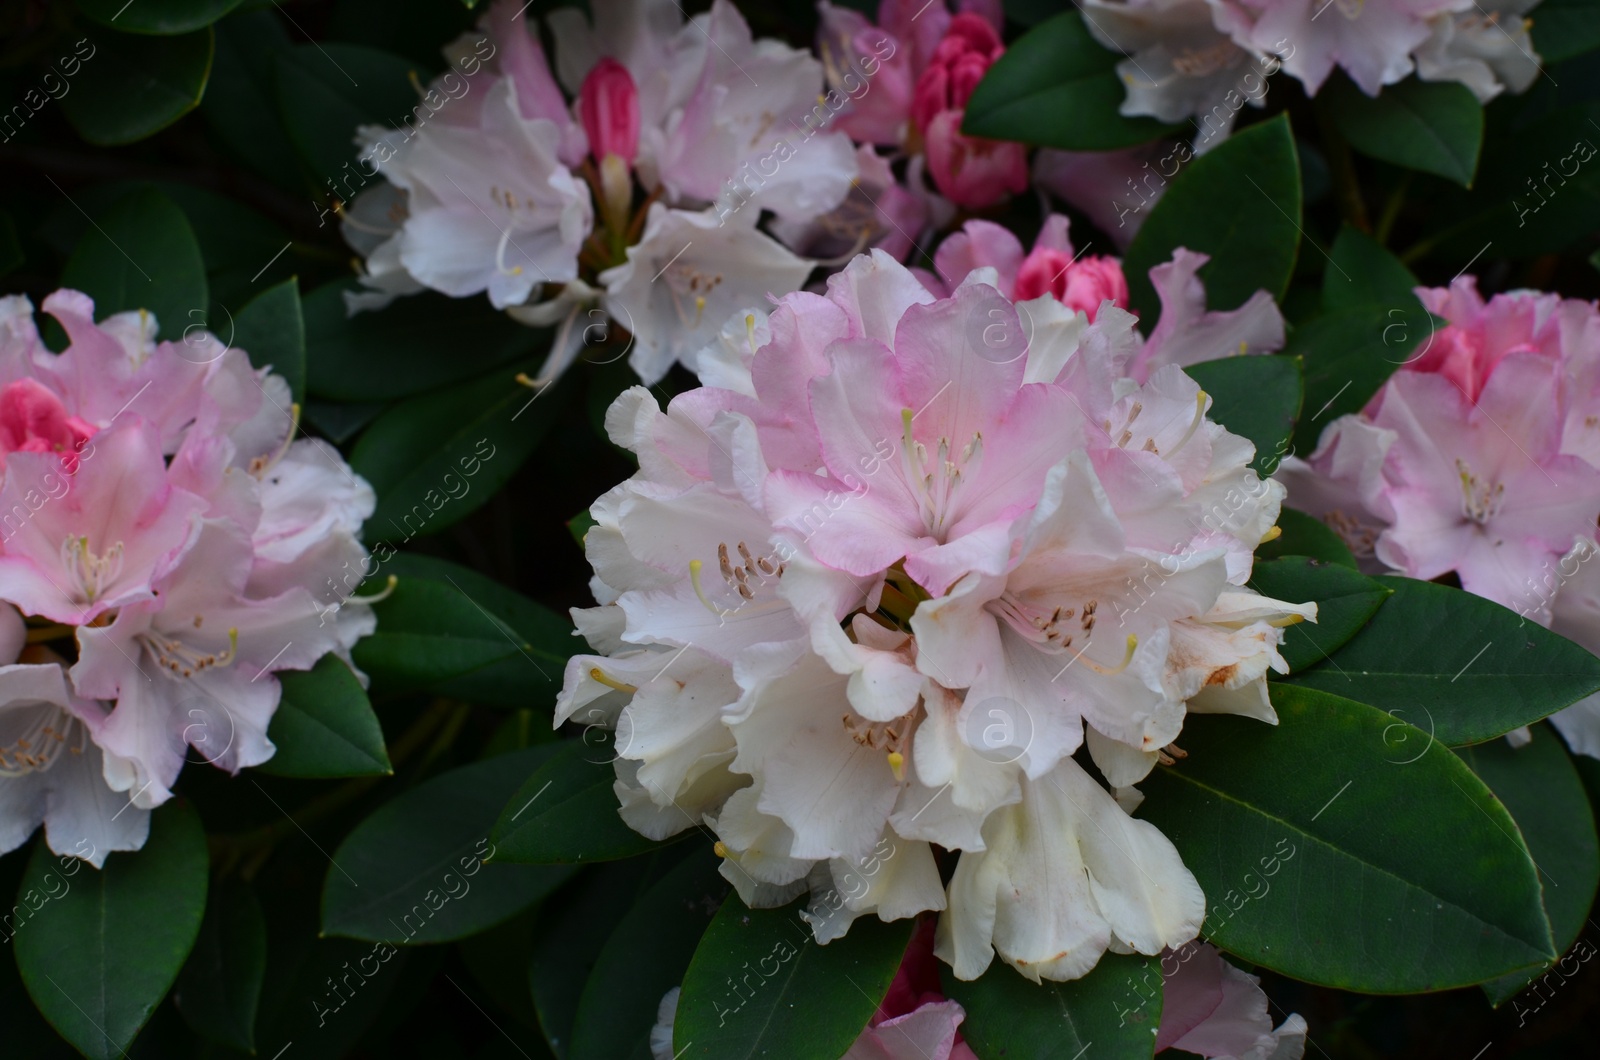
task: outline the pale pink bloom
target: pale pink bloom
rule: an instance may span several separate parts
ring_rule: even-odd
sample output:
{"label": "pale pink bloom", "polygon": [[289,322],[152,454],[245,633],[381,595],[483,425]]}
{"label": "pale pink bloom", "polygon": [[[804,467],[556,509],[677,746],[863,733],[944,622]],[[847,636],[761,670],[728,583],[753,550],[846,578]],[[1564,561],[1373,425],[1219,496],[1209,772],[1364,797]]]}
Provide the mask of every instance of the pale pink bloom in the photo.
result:
{"label": "pale pink bloom", "polygon": [[1175,250],[1171,261],[1151,268],[1150,277],[1162,306],[1161,316],[1141,349],[1128,367],[1129,375],[1143,380],[1164,364],[1182,367],[1230,356],[1269,353],[1284,346],[1284,321],[1271,294],[1261,289],[1236,310],[1208,311],[1204,286],[1197,273],[1210,257],[1180,247]]}
{"label": "pale pink bloom", "polygon": [[[1308,1031],[1305,1020],[1297,1014],[1291,1015],[1275,1030],[1258,978],[1233,966],[1210,944],[1195,942],[1163,957],[1162,1010],[1155,1045],[1157,1053],[1170,1048],[1216,1060],[1302,1060]],[[1178,962],[1172,971],[1165,970],[1168,960]]]}
{"label": "pale pink bloom", "polygon": [[557,127],[560,140],[559,155],[565,165],[576,167],[593,144],[585,144],[586,125],[582,126],[575,120],[550,70],[535,22],[526,18],[527,6],[515,0],[495,0],[479,23],[480,30],[487,32],[494,47],[494,68],[514,86],[517,110],[525,120],[547,120]]}
{"label": "pale pink bloom", "polygon": [[1242,47],[1281,56],[1283,69],[1302,82],[1308,95],[1315,95],[1336,65],[1344,70],[1366,95],[1377,96],[1382,86],[1400,81],[1414,70],[1411,52],[1430,37],[1430,18],[1440,13],[1469,9],[1472,0],[1387,0],[1381,3],[1364,0],[1213,0],[1216,25]]}
{"label": "pale pink bloom", "polygon": [[960,132],[966,103],[991,64],[1005,52],[997,30],[980,16],[962,13],[954,17],[945,36],[916,82],[911,113],[913,124],[922,133],[929,174],[942,194],[958,205],[976,210],[992,206],[1026,189],[1028,179],[1026,149],[1022,144],[969,137]]}
{"label": "pale pink bloom", "polygon": [[1458,12],[1443,12],[1430,19],[1431,35],[1413,52],[1419,78],[1429,81],[1455,81],[1465,85],[1485,104],[1506,89],[1519,93],[1526,91],[1537,77],[1541,65],[1529,32],[1533,20],[1524,17],[1540,0],[1491,0],[1485,6],[1475,3]]}
{"label": "pale pink bloom", "polygon": [[996,269],[997,288],[1007,297],[1019,303],[1050,295],[1069,309],[1083,312],[1092,323],[1104,301],[1126,310],[1129,296],[1119,259],[1074,254],[1067,232],[1069,220],[1061,215],[1048,215],[1032,250],[1023,256],[1021,241],[1002,225],[974,219],[942,242],[935,256],[935,265],[944,281],[943,291],[959,285],[975,269],[989,267]]}

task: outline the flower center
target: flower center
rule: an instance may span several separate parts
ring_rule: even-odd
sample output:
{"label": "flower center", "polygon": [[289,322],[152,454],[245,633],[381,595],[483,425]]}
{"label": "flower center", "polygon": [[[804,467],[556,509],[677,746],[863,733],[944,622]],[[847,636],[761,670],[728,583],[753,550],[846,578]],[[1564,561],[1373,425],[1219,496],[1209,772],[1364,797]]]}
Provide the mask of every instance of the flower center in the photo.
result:
{"label": "flower center", "polygon": [[[732,607],[719,607],[707,593],[702,578],[704,563],[697,559],[690,562],[691,583],[702,604],[713,613],[721,617],[741,608],[745,602],[753,601],[759,591],[769,582],[776,582],[786,569],[786,564],[769,555],[753,556],[745,542],[741,540],[734,546],[741,563],[734,564],[731,551],[726,541],[717,546],[718,566],[725,585],[718,593],[732,602]],[[739,599],[735,601],[730,598],[736,594]]]}
{"label": "flower center", "polygon": [[75,755],[82,754],[87,742],[87,731],[80,722],[65,710],[52,704],[42,703],[34,706],[15,709],[0,717],[0,777],[16,777],[47,771],[64,751]]}
{"label": "flower center", "polygon": [[1496,515],[1503,501],[1505,489],[1504,484],[1482,481],[1474,474],[1464,460],[1458,458],[1456,462],[1462,490],[1462,512],[1466,518],[1480,525],[1484,525]]}
{"label": "flower center", "polygon": [[955,455],[949,438],[940,437],[931,460],[927,447],[913,438],[912,423],[916,413],[909,409],[902,409],[903,431],[902,450],[907,480],[918,493],[922,518],[929,534],[941,540],[949,522],[962,484],[975,478],[981,468],[983,452],[981,432],[975,432],[971,440]]}
{"label": "flower center", "polygon": [[[153,629],[136,637],[160,666],[167,669],[177,676],[190,677],[207,669],[228,666],[237,656],[238,632],[235,627],[228,630],[228,648],[221,652],[207,652]],[[197,629],[201,627],[203,618],[197,615],[193,622]]]}
{"label": "flower center", "polygon": [[[681,325],[690,330],[699,326],[711,292],[723,282],[724,276],[720,273],[707,273],[692,264],[681,262],[673,262],[664,269],[660,277],[665,280],[666,287]],[[693,319],[689,316],[687,306],[692,302],[694,309]]]}
{"label": "flower center", "polygon": [[103,554],[97,554],[89,546],[87,536],[68,536],[61,546],[62,567],[76,583],[76,587],[87,602],[93,603],[119,577],[122,567],[124,548],[123,542],[117,541]]}

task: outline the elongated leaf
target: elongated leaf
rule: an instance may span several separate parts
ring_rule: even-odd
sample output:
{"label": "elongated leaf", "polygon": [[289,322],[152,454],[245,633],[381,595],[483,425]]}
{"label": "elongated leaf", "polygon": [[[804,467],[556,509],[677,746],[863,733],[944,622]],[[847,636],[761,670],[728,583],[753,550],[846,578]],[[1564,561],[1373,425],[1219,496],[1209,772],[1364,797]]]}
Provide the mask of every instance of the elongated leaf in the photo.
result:
{"label": "elongated leaf", "polygon": [[1600,47],[1600,10],[1585,0],[1544,0],[1538,6],[1531,32],[1535,50],[1546,64],[1552,64]]}
{"label": "elongated leaf", "polygon": [[377,605],[378,631],[358,643],[353,653],[358,666],[383,685],[409,692],[422,690],[469,701],[516,708],[536,705],[546,712],[560,684],[567,657],[584,648],[566,619],[465,567],[422,556],[399,554],[382,542],[373,552],[380,565],[376,577],[363,591],[375,592],[392,573],[398,580],[392,596]]}
{"label": "elongated leaf", "polygon": [[316,937],[312,925],[272,923],[267,975],[258,1012],[256,1057],[262,1060],[300,1058],[307,1060],[342,1060],[354,1051],[358,1042],[398,987],[411,959],[429,951],[409,951],[389,944]]}
{"label": "elongated leaf", "polygon": [[1395,591],[1369,624],[1325,662],[1289,676],[1287,681],[1354,699],[1388,710],[1449,746],[1477,743],[1534,722],[1600,689],[1600,660],[1586,650],[1495,603],[1454,588],[1396,576],[1376,579]]}
{"label": "elongated leaf", "polygon": [[97,319],[122,311],[145,309],[156,317],[162,339],[181,341],[187,327],[205,322],[209,298],[203,262],[196,239],[182,212],[169,200],[153,190],[139,190],[118,201],[84,234],[67,263],[61,285],[82,291],[94,300]]}
{"label": "elongated leaf", "polygon": [[703,842],[686,858],[646,891],[618,922],[600,952],[580,998],[567,1053],[569,1060],[651,1060],[648,1038],[663,994],[685,981],[685,975],[710,920],[724,899],[729,887],[717,872],[717,860]]}
{"label": "elongated leaf", "polygon": [[551,749],[542,747],[488,759],[441,774],[385,804],[354,829],[334,853],[323,891],[323,932],[368,941],[417,944],[461,939],[490,927],[533,905],[570,875],[570,868],[483,864],[495,851],[487,836],[501,808],[523,778],[543,761]]}
{"label": "elongated leaf", "polygon": [[[172,985],[195,942],[206,905],[208,854],[200,819],[187,804],[174,800],[152,813],[149,837],[142,851],[109,854],[101,871],[76,862],[63,866],[42,841],[36,844],[18,899],[36,910],[14,938],[18,966],[30,997],[58,1033],[91,1060],[110,1060],[123,1054]],[[30,894],[48,903],[35,906]]]}
{"label": "elongated leaf", "polygon": [[[306,185],[306,167],[292,143],[277,105],[275,83],[278,57],[292,50],[286,25],[274,10],[238,11],[214,26],[216,55],[214,67],[200,108],[214,137],[256,173],[280,186],[300,193]],[[319,216],[319,229],[335,221],[331,212]],[[314,181],[316,191],[325,193],[324,176]]]}
{"label": "elongated leaf", "polygon": [[1360,230],[1346,224],[1341,229],[1329,253],[1331,264],[1323,277],[1322,304],[1325,310],[1349,309],[1364,306],[1396,307],[1409,311],[1422,309],[1413,292],[1418,280],[1400,260]]}
{"label": "elongated leaf", "polygon": [[1376,98],[1369,97],[1345,77],[1336,77],[1325,88],[1325,105],[1335,126],[1356,150],[1386,162],[1439,175],[1462,185],[1471,187],[1483,141],[1483,108],[1469,88],[1453,81],[1433,82],[1412,78],[1384,87]]}
{"label": "elongated leaf", "polygon": [[705,933],[684,978],[674,1030],[674,1047],[682,1057],[730,1060],[781,1055],[799,1060],[835,1060],[848,1050],[886,994],[908,945],[914,920],[885,923],[873,917],[858,918],[844,937],[818,946],[800,915],[806,898],[779,909],[751,910],[731,894]]}
{"label": "elongated leaf", "polygon": [[[1534,726],[1529,745],[1514,749],[1508,741],[1497,740],[1456,751],[1497,796],[1515,820],[1539,871],[1544,905],[1558,954],[1567,952],[1582,932],[1600,881],[1600,852],[1597,848],[1595,822],[1584,787],[1564,747],[1548,724]],[[1492,1003],[1500,1006],[1549,969],[1542,967],[1485,984],[1485,989]]]}
{"label": "elongated leaf", "polygon": [[143,139],[169,126],[200,103],[211,68],[214,46],[213,30],[208,28],[177,36],[140,36],[96,29],[86,35],[87,47],[74,51],[84,65],[60,105],[74,127],[87,142],[101,146],[115,146]]}
{"label": "elongated leaf", "polygon": [[539,444],[562,411],[563,387],[559,382],[551,395],[536,394],[518,382],[509,366],[467,383],[402,402],[383,413],[365,432],[351,455],[351,466],[372,484],[380,499],[369,523],[369,536],[434,534],[459,521],[489,499],[515,472]]}
{"label": "elongated leaf", "polygon": [[77,8],[94,21],[109,28],[128,33],[159,35],[182,34],[208,26],[240,4],[239,0],[112,0],[75,0]]}
{"label": "elongated leaf", "polygon": [[331,654],[324,656],[310,672],[281,672],[277,676],[283,688],[281,702],[269,725],[268,736],[278,748],[274,756],[258,768],[269,774],[296,777],[344,777],[392,774],[380,724],[359,681],[343,661]]}
{"label": "elongated leaf", "polygon": [[1143,1060],[1152,1056],[1162,1009],[1162,975],[1158,960],[1137,955],[1123,956],[1106,954],[1089,974],[1075,981],[1033,983],[997,960],[981,978],[971,982],[958,981],[943,964],[940,969],[946,995],[960,1003],[967,1013],[959,1031],[980,1057],[1002,1057],[1006,1060],[1063,1060],[1077,1055],[1103,1057],[1113,1060]]}
{"label": "elongated leaf", "polygon": [[222,880],[212,886],[198,938],[175,988],[174,1001],[193,1031],[225,1046],[248,1052],[254,1049],[255,1023],[267,961],[267,930],[260,903],[249,886],[237,880]]}
{"label": "elongated leaf", "polygon": [[1146,117],[1128,118],[1119,113],[1127,91],[1115,68],[1121,56],[1103,47],[1092,37],[1079,11],[1071,10],[1044,21],[1016,40],[989,70],[967,103],[962,131],[969,135],[1076,150],[1104,150],[1134,146],[1171,133],[1179,128]]}
{"label": "elongated leaf", "polygon": [[1316,450],[1323,429],[1340,416],[1359,411],[1397,369],[1414,358],[1417,345],[1431,340],[1434,319],[1419,306],[1367,304],[1326,314],[1301,327],[1290,336],[1286,350],[1303,358],[1305,377],[1305,401],[1292,444],[1292,451],[1306,457]]}
{"label": "elongated leaf", "polygon": [[395,128],[411,116],[418,99],[408,77],[414,67],[403,58],[375,49],[359,45],[328,42],[297,45],[277,57],[275,83],[278,104],[290,137],[314,175],[316,185],[347,201],[378,180],[375,163],[360,164],[354,139],[358,126],[373,124]]}
{"label": "elongated leaf", "polygon": [[1281,300],[1293,269],[1299,247],[1301,204],[1300,169],[1287,114],[1240,131],[1181,171],[1150,213],[1127,252],[1124,263],[1132,304],[1147,321],[1157,320],[1160,304],[1147,275],[1150,268],[1168,261],[1178,246],[1205,253],[1212,259],[1199,273],[1205,284],[1210,309],[1234,309],[1262,288]]}
{"label": "elongated leaf", "polygon": [[304,398],[306,362],[305,330],[296,277],[292,277],[256,296],[237,315],[233,343],[248,352],[252,364],[259,368],[269,366],[289,383],[293,398],[298,401]]}
{"label": "elongated leaf", "polygon": [[616,775],[610,763],[614,752],[608,735],[606,740],[584,739],[567,742],[510,798],[490,835],[496,849],[495,863],[551,864],[614,860],[642,854],[660,845],[630,828],[619,816],[617,797],[613,790]]}
{"label": "elongated leaf", "polygon": [[1256,454],[1251,466],[1264,475],[1270,475],[1288,449],[1302,397],[1301,366],[1298,358],[1279,356],[1235,356],[1196,364],[1184,369],[1213,399],[1207,416],[1230,431],[1248,439],[1255,445]]}
{"label": "elongated leaf", "polygon": [[1211,907],[1202,932],[1229,953],[1308,982],[1371,993],[1420,992],[1466,985],[1540,965],[1555,957],[1533,864],[1506,810],[1460,760],[1426,734],[1374,707],[1318,691],[1274,683],[1271,696],[1281,722],[1275,727],[1235,716],[1191,720],[1181,737],[1189,756],[1174,767],[1155,771],[1142,786],[1147,798],[1138,812],[1170,837],[1204,890]]}
{"label": "elongated leaf", "polygon": [[1342,565],[1354,569],[1357,563],[1350,550],[1333,530],[1317,519],[1295,509],[1285,507],[1280,510],[1278,526],[1281,532],[1279,537],[1258,547],[1256,553],[1257,560],[1268,560],[1291,556],[1304,556]]}
{"label": "elongated leaf", "polygon": [[[548,346],[550,332],[526,328],[501,315],[486,314],[481,303],[426,292],[405,298],[380,311],[348,315],[342,293],[354,286],[350,281],[337,281],[318,288],[304,299],[308,356],[308,388],[313,395],[341,401],[374,402],[420,394],[440,386],[469,379]],[[464,333],[473,336],[469,347],[460,345]]]}
{"label": "elongated leaf", "polygon": [[1316,624],[1303,622],[1287,628],[1281,651],[1293,673],[1327,659],[1362,628],[1394,590],[1341,564],[1303,557],[1288,557],[1254,564],[1250,586],[1266,596],[1294,603],[1314,601],[1319,605]]}

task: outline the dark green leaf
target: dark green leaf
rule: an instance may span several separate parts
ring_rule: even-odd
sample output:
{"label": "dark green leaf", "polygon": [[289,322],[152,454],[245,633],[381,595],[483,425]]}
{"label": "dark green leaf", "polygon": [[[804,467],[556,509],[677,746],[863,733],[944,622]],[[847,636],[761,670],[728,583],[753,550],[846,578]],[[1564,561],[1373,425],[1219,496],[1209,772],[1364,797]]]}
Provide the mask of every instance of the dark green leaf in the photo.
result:
{"label": "dark green leaf", "polygon": [[[1600,882],[1600,852],[1597,848],[1595,822],[1584,787],[1563,745],[1547,724],[1535,725],[1531,744],[1514,749],[1507,740],[1497,740],[1456,751],[1505,806],[1518,825],[1540,874],[1544,906],[1558,953],[1566,953],[1581,933]],[[1542,967],[1484,985],[1493,1004],[1503,1004],[1548,969]]]}
{"label": "dark green leaf", "polygon": [[0,211],[0,276],[12,271],[23,263],[24,255],[13,220],[8,212]]}
{"label": "dark green leaf", "polygon": [[186,33],[208,26],[239,5],[240,0],[75,0],[77,7],[92,20],[114,30],[135,34],[172,35]]}
{"label": "dark green leaf", "polygon": [[1128,118],[1118,113],[1127,91],[1115,68],[1121,56],[1103,47],[1092,37],[1079,11],[1068,11],[1042,22],[1015,41],[988,71],[967,103],[962,131],[969,135],[1076,150],[1105,150],[1134,146],[1174,132],[1179,128],[1146,117]]}
{"label": "dark green leaf", "polygon": [[1483,108],[1469,88],[1453,81],[1435,82],[1412,78],[1384,87],[1376,98],[1367,96],[1346,77],[1332,78],[1319,99],[1335,126],[1355,149],[1369,156],[1405,167],[1435,174],[1467,187],[1472,185],[1483,140]]}
{"label": "dark green leaf", "polygon": [[1418,280],[1399,259],[1360,230],[1346,224],[1341,229],[1329,253],[1330,265],[1323,277],[1322,308],[1329,311],[1369,306],[1395,307],[1413,314],[1422,309],[1413,292]]}
{"label": "dark green leaf", "polygon": [[160,131],[197,106],[203,94],[212,64],[214,42],[211,28],[178,36],[149,37],[97,30],[88,35],[83,49],[74,51],[84,63],[69,94],[61,98],[61,107],[76,130],[87,142],[104,147],[134,142]]}
{"label": "dark green leaf", "polygon": [[276,57],[276,96],[290,138],[312,171],[319,191],[325,184],[336,197],[347,201],[375,179],[375,163],[360,164],[355,139],[358,126],[373,124],[392,128],[409,119],[419,99],[409,79],[413,65],[395,55],[364,46],[329,42],[297,45]]}
{"label": "dark green leaf", "polygon": [[403,535],[405,539],[439,532],[459,521],[491,498],[532,453],[561,413],[565,387],[555,383],[550,396],[522,386],[509,366],[467,383],[403,401],[382,414],[361,437],[349,459],[354,470],[369,481],[378,494],[378,505],[367,526],[368,537]]}
{"label": "dark green leaf", "polygon": [[309,391],[317,396],[341,401],[374,402],[429,392],[442,385],[470,379],[548,345],[550,333],[521,326],[503,315],[486,312],[482,300],[456,299],[429,292],[403,298],[383,310],[348,315],[341,292],[354,286],[352,281],[339,281],[322,286],[304,298],[308,353]]}
{"label": "dark green leaf", "polygon": [[495,863],[550,864],[613,860],[637,856],[659,845],[635,831],[619,817],[617,797],[614,792],[615,773],[611,765],[614,755],[609,732],[604,740],[586,739],[567,742],[509,799],[490,836],[496,848]]}
{"label": "dark green leaf", "polygon": [[259,901],[250,886],[235,879],[223,879],[212,885],[198,938],[173,992],[174,1002],[194,1032],[223,1045],[246,1052],[254,1050],[255,1023],[267,961],[267,930]]}
{"label": "dark green leaf", "polygon": [[1211,902],[1203,933],[1225,951],[1306,982],[1369,993],[1405,993],[1449,989],[1544,964],[1554,957],[1535,868],[1504,807],[1456,756],[1419,730],[1374,707],[1313,690],[1277,683],[1271,685],[1278,726],[1226,715],[1193,719],[1182,736],[1188,757],[1174,767],[1157,770],[1141,785],[1147,797],[1138,812],[1170,837]]}
{"label": "dark green leaf", "polygon": [[1283,507],[1277,524],[1282,535],[1257,547],[1256,556],[1258,560],[1268,560],[1291,556],[1304,556],[1340,564],[1353,569],[1357,566],[1355,558],[1338,534],[1319,520],[1295,509]]}
{"label": "dark green leaf", "polygon": [[[274,10],[238,11],[215,26],[217,60],[201,106],[212,134],[254,171],[282,187],[302,191],[304,165],[292,143],[277,104],[275,84],[278,58],[292,49],[286,29]],[[332,221],[332,213],[322,215],[320,227]],[[315,181],[319,191],[324,176]],[[321,209],[308,203],[308,211]]]}
{"label": "dark green leaf", "polygon": [[1531,14],[1533,43],[1536,52],[1547,66],[1600,47],[1600,8],[1587,0],[1543,0]]}
{"label": "dark green leaf", "polygon": [[408,952],[388,944],[316,937],[308,927],[272,924],[267,974],[257,1019],[257,1059],[340,1060],[351,1055],[368,1027],[375,1021],[408,968],[409,958],[426,953]]}
{"label": "dark green leaf", "polygon": [[292,277],[253,298],[237,315],[232,343],[249,353],[252,364],[258,368],[270,367],[288,382],[294,399],[299,402],[304,397],[306,356],[304,323],[296,278]]}
{"label": "dark green leaf", "polygon": [[1280,651],[1294,672],[1323,661],[1356,634],[1392,593],[1392,589],[1341,564],[1299,556],[1255,563],[1250,586],[1268,597],[1295,603],[1314,601],[1318,604],[1317,623],[1302,622],[1288,628]]}
{"label": "dark green leaf", "polygon": [[[674,1046],[685,1059],[730,1060],[781,1055],[794,1060],[835,1060],[850,1048],[886,994],[907,948],[915,919],[886,923],[871,916],[858,918],[844,937],[819,946],[800,915],[807,898],[778,909],[752,910],[730,894],[705,934],[684,977],[674,1030]],[[737,982],[749,996],[733,988]]]}
{"label": "dark green leaf", "polygon": [[1491,601],[1450,587],[1393,575],[1376,579],[1396,591],[1364,628],[1325,662],[1287,677],[1287,681],[1369,703],[1429,732],[1434,739],[1451,746],[1478,743],[1534,722],[1600,689],[1600,661],[1588,651]]}
{"label": "dark green leaf", "polygon": [[1189,365],[1185,370],[1213,400],[1207,416],[1233,433],[1249,439],[1255,446],[1256,454],[1251,466],[1264,476],[1272,474],[1287,451],[1302,399],[1301,365],[1298,358],[1281,356],[1234,356]]}
{"label": "dark green leaf", "polygon": [[1286,114],[1239,131],[1180,172],[1146,219],[1124,257],[1131,302],[1147,321],[1155,321],[1160,307],[1147,270],[1169,260],[1178,246],[1209,254],[1212,260],[1198,273],[1205,284],[1209,309],[1235,309],[1261,288],[1282,299],[1297,256],[1300,235],[1301,195],[1299,161]]}
{"label": "dark green leaf", "polygon": [[565,618],[466,568],[437,559],[395,552],[382,542],[373,549],[381,564],[379,579],[393,573],[399,580],[392,596],[376,605],[379,631],[359,642],[354,651],[356,664],[379,682],[407,692],[426,690],[453,698],[514,708],[538,706],[547,719],[555,691],[559,690],[567,658],[584,647]]}
{"label": "dark green leaf", "polygon": [[337,444],[342,445],[369,424],[389,406],[384,403],[356,404],[317,401],[313,400],[305,403],[303,411],[304,419]]}
{"label": "dark green leaf", "polygon": [[1293,451],[1306,457],[1316,450],[1322,430],[1339,416],[1360,411],[1396,369],[1414,357],[1412,350],[1420,342],[1429,340],[1435,326],[1433,318],[1411,299],[1412,307],[1368,305],[1328,313],[1295,330],[1289,337],[1287,352],[1302,357],[1305,375],[1305,402],[1293,441]]}
{"label": "dark green leaf", "polygon": [[200,819],[187,804],[173,800],[151,814],[149,838],[141,851],[108,854],[101,870],[52,854],[42,839],[36,844],[18,899],[36,911],[14,938],[17,963],[30,996],[52,1026],[90,1060],[110,1060],[121,1055],[165,996],[194,945],[206,905],[208,854]]}
{"label": "dark green leaf", "polygon": [[145,309],[156,317],[162,339],[180,342],[187,327],[205,323],[209,298],[202,257],[193,233],[182,212],[169,199],[154,191],[143,189],[118,201],[85,233],[65,267],[61,285],[85,292],[94,300],[97,319],[122,311]]}
{"label": "dark green leaf", "polygon": [[1151,1057],[1162,1010],[1162,971],[1156,958],[1106,954],[1089,974],[1075,981],[1033,983],[998,961],[979,979],[967,983],[955,978],[944,964],[939,967],[947,996],[959,1002],[967,1012],[959,1031],[980,1057],[1002,1057],[1006,1060],[1065,1060],[1077,1054],[1118,1060],[1139,1060]]}
{"label": "dark green leaf", "polygon": [[272,775],[308,778],[384,775],[392,773],[380,724],[359,681],[343,661],[331,654],[324,656],[311,671],[277,673],[283,689],[280,704],[271,721],[267,735],[278,748],[274,756],[257,768]]}
{"label": "dark green leaf", "polygon": [[686,980],[686,971],[719,904],[737,901],[723,898],[729,887],[717,872],[718,860],[703,842],[691,854],[646,891],[617,923],[599,954],[581,995],[567,1053],[568,1060],[649,1060],[648,1036],[664,993]]}
{"label": "dark green leaf", "polygon": [[560,884],[572,871],[566,868],[482,864],[494,851],[487,837],[502,806],[526,775],[548,757],[549,746],[488,759],[438,775],[385,804],[355,828],[334,853],[323,892],[323,931],[330,934],[372,941],[419,944],[459,939],[486,929],[529,907]]}

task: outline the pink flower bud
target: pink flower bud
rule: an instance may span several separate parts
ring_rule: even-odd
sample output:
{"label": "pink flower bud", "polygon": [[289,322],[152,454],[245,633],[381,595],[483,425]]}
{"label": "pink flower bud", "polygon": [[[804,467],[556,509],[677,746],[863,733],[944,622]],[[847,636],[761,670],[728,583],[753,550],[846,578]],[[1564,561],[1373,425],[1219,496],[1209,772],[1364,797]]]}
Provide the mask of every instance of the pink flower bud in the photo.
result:
{"label": "pink flower bud", "polygon": [[76,452],[94,431],[93,427],[75,416],[69,416],[60,397],[35,380],[26,378],[7,383],[0,391],[0,468],[4,468],[6,455],[16,452],[44,453],[51,452],[61,453],[70,470],[76,466]]}
{"label": "pink flower bud", "polygon": [[990,65],[1005,52],[998,35],[990,23],[977,15],[962,13],[951,19],[950,26],[918,80],[913,99],[912,118],[917,128],[925,133],[935,117],[941,112],[962,109]]}
{"label": "pink flower bud", "polygon": [[959,132],[964,110],[945,110],[936,115],[926,128],[924,149],[929,173],[940,192],[959,206],[971,209],[982,209],[996,205],[1011,195],[1020,193],[1028,187],[1026,149],[1023,144],[970,137]]}
{"label": "pink flower bud", "polygon": [[627,69],[613,58],[604,57],[587,75],[580,89],[579,111],[589,142],[591,152],[597,163],[602,161],[609,155],[615,155],[631,165],[636,155],[640,126],[640,117],[637,87]]}
{"label": "pink flower bud", "polygon": [[1059,249],[1037,248],[1025,259],[1018,271],[1014,295],[1016,301],[1026,301],[1049,293],[1068,308],[1085,312],[1092,323],[1102,303],[1108,299],[1119,308],[1127,308],[1129,295],[1126,281],[1118,259],[1096,256],[1084,257],[1074,261]]}

